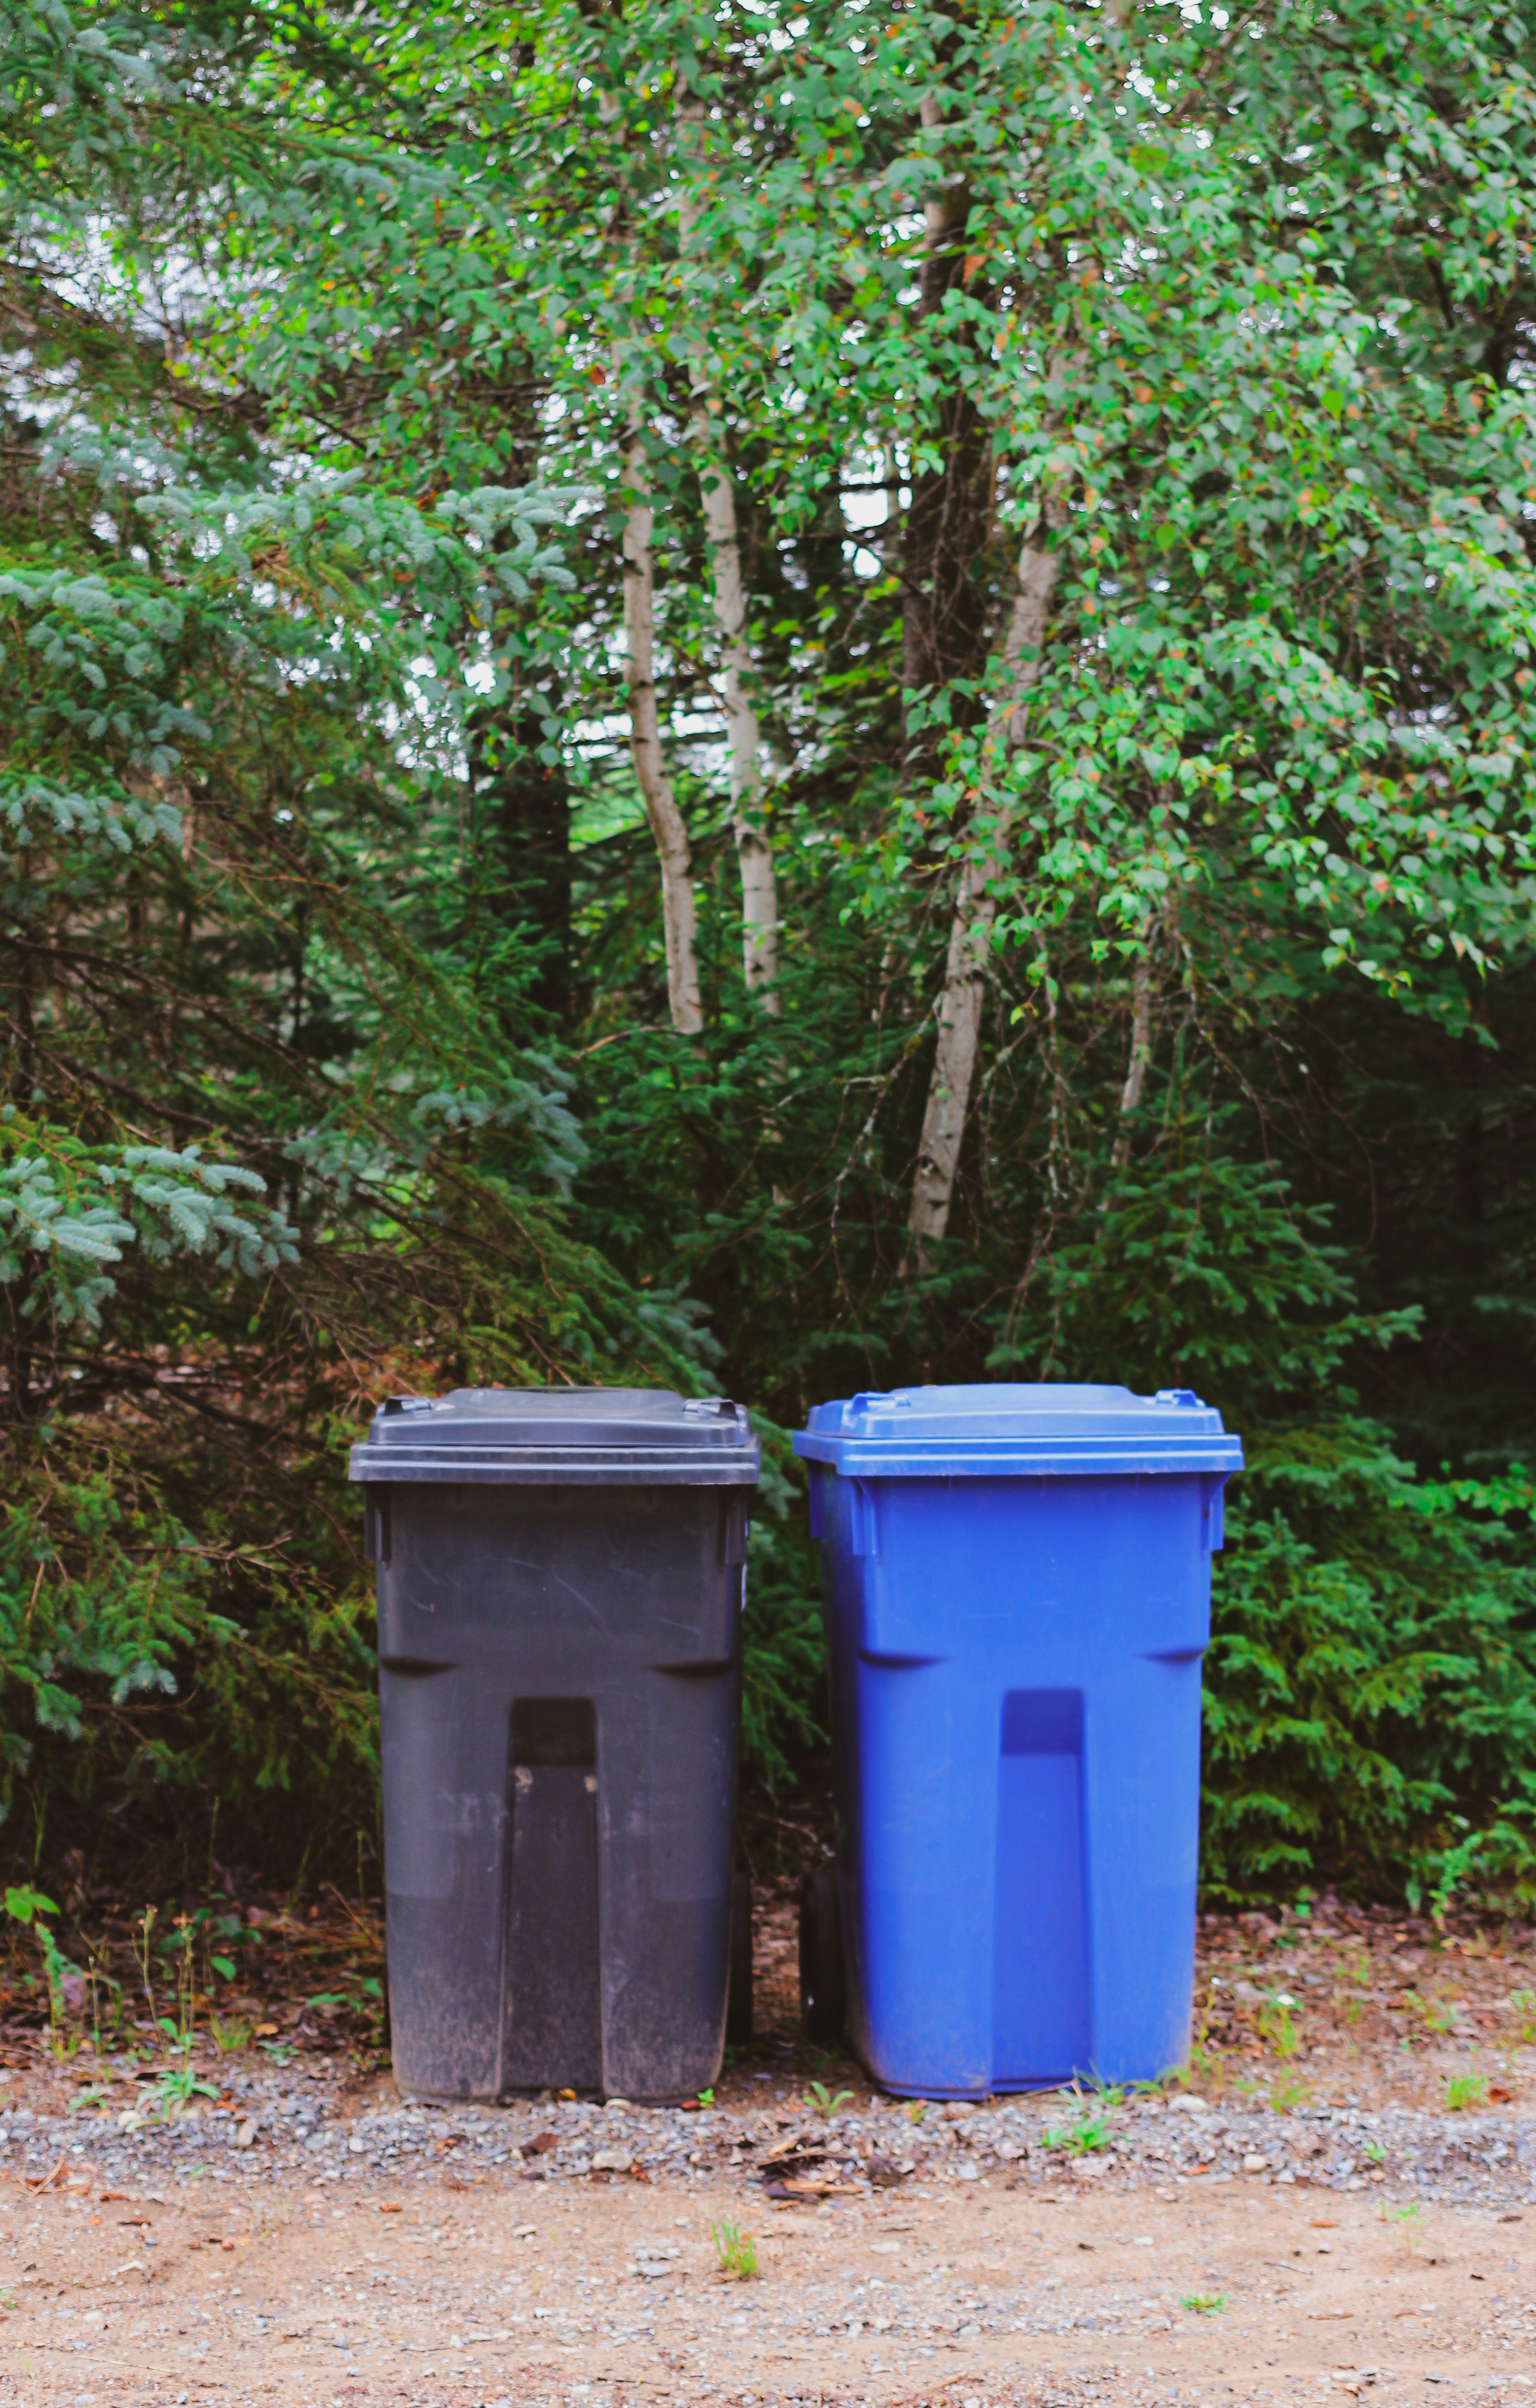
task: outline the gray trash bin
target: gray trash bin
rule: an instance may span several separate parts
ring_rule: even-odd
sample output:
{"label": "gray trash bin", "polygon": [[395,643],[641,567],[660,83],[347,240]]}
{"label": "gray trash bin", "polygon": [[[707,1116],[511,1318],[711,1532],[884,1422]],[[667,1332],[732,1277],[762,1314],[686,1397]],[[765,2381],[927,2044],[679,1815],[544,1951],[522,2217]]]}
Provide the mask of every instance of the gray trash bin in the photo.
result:
{"label": "gray trash bin", "polygon": [[549,2086],[652,2100],[686,2098],[716,2079],[725,2043],[747,1521],[761,1453],[744,1409],[724,1399],[686,1400],[669,1390],[459,1390],[443,1398],[390,1398],[351,1456],[351,1478],[365,1484],[368,1555],[377,1562],[388,1971],[395,2072],[406,2090],[440,2098],[485,2098]]}

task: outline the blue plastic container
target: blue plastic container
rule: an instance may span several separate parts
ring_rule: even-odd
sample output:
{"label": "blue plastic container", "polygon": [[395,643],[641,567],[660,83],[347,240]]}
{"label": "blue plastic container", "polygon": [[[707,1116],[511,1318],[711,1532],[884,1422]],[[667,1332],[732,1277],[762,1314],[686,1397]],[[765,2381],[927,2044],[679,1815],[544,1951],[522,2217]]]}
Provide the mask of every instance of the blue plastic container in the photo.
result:
{"label": "blue plastic container", "polygon": [[1198,1844],[1201,1658],[1209,1638],[1210,1554],[1221,1545],[1223,1485],[1242,1464],[1242,1444],[1189,1390],[1141,1398],[1117,1386],[998,1384],[866,1394],[816,1407],[795,1446],[811,1464],[811,1528],[820,1541],[830,1665],[840,1891],[852,2045],[880,2083],[904,2095],[956,2097],[1054,2086],[1073,2077],[1119,2082],[1154,2077],[1184,2059],[1189,2040]]}

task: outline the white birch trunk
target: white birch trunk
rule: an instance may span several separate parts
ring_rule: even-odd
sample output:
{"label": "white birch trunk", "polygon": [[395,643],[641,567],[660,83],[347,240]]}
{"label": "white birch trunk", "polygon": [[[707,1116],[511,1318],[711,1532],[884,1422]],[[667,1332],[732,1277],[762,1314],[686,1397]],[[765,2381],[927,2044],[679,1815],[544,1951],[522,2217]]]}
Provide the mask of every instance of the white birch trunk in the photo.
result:
{"label": "white birch trunk", "polygon": [[1129,1158],[1132,1119],[1141,1103],[1151,1056],[1152,979],[1149,933],[1133,968],[1130,1044],[1127,1070],[1121,1096],[1117,1131],[1112,1153],[1112,1165],[1122,1168]]}
{"label": "white birch trunk", "polygon": [[[991,939],[998,905],[990,887],[1005,867],[1012,812],[1005,805],[985,853],[967,860],[955,896],[936,1045],[909,1214],[911,1247],[921,1267],[926,1245],[946,1234],[976,1063]],[[1059,552],[1046,548],[1046,538],[1062,514],[1050,508],[1037,534],[1023,547],[1003,655],[1008,673],[983,738],[983,761],[1005,757],[1022,739],[1022,703],[1039,673],[1041,651],[1059,570]]]}
{"label": "white birch trunk", "polygon": [[776,991],[778,924],[775,867],[762,815],[764,793],[760,726],[751,694],[752,660],[747,639],[734,486],[728,466],[714,449],[709,411],[700,409],[694,413],[694,435],[700,451],[700,486],[712,574],[714,616],[720,632],[729,751],[733,825],[741,885],[744,978],[748,992],[759,995],[765,1011],[776,1015],[781,1008]]}
{"label": "white birch trunk", "polygon": [[[765,1011],[777,1015],[778,924],[775,866],[763,818],[764,784],[760,724],[752,696],[752,657],[748,643],[734,482],[724,445],[717,440],[701,344],[693,344],[695,399],[690,426],[696,455],[712,584],[714,616],[720,635],[734,833],[741,886],[744,981],[749,993],[758,995]],[[699,164],[703,107],[697,97],[682,91],[676,103],[681,142],[690,166]],[[697,211],[685,181],[679,201],[680,251],[686,259],[693,251]]]}
{"label": "white birch trunk", "polygon": [[637,422],[630,421],[624,448],[626,509],[624,543],[624,599],[631,751],[648,820],[660,859],[669,1005],[673,1026],[682,1034],[697,1035],[703,1027],[696,953],[696,913],[688,834],[665,766],[654,686],[654,592],[652,506],[643,433]]}

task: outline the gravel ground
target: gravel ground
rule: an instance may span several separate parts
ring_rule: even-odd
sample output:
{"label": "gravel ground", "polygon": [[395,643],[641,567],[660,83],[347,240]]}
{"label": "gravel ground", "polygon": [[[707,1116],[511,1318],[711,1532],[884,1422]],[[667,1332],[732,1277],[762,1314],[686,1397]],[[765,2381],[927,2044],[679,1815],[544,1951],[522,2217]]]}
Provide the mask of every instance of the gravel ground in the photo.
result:
{"label": "gravel ground", "polygon": [[[1529,1934],[1450,1935],[1327,1908],[1310,1923],[1206,1926],[1197,2047],[1184,2083],[1119,2100],[1057,2095],[925,2109],[879,2096],[851,2065],[806,2053],[791,2026],[787,1898],[764,1901],[757,2045],[735,2063],[713,2102],[686,2110],[549,2099],[452,2109],[404,2100],[364,2052],[269,2044],[199,2058],[210,2092],[170,2113],[163,2070],[142,2053],[23,2054],[0,2086],[0,2401],[202,2402],[389,2400],[579,2408],[628,2401],[1068,2402],[1114,2390],[1147,2403],[1295,2401],[1309,2391],[1438,2386],[1517,2401],[1536,2375],[1536,2136],[1525,2100],[1535,2062],[1536,1947]],[[737,2280],[720,2261],[729,2225],[753,2237],[758,2272]]]}

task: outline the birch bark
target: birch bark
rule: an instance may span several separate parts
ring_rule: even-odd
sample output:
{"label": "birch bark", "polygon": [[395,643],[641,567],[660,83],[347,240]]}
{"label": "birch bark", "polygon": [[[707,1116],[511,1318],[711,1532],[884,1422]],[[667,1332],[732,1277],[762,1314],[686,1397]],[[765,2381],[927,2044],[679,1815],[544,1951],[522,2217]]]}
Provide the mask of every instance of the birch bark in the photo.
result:
{"label": "birch bark", "polygon": [[660,859],[669,1007],[673,1025],[681,1034],[696,1035],[703,1027],[696,953],[696,911],[688,834],[667,771],[661,741],[654,684],[654,580],[653,545],[653,518],[643,431],[637,419],[630,418],[624,443],[625,503],[624,566],[631,752],[646,813]]}
{"label": "birch bark", "polygon": [[713,428],[707,408],[694,413],[694,434],[701,452],[700,488],[712,571],[714,616],[720,632],[729,751],[733,828],[740,877],[744,979],[749,992],[759,995],[765,1011],[777,1016],[778,924],[775,864],[763,822],[764,785],[759,722],[751,695],[752,659],[745,634],[745,614],[734,485],[728,466],[712,446]]}
{"label": "birch bark", "polygon": [[[939,1018],[939,1030],[909,1212],[910,1257],[924,1265],[926,1246],[946,1235],[978,1051],[988,956],[998,904],[991,888],[1005,866],[1012,810],[1005,804],[985,849],[967,860],[956,890]],[[1060,553],[1049,546],[1049,537],[1065,523],[1065,506],[1053,501],[1022,551],[1003,654],[1007,675],[983,735],[983,763],[1003,761],[1023,738],[1023,702],[1039,675],[1041,653],[1058,575]]]}
{"label": "birch bark", "polygon": [[[760,724],[752,696],[753,662],[746,636],[746,615],[734,480],[710,403],[712,398],[701,343],[692,344],[695,397],[689,426],[696,455],[711,578],[713,612],[719,633],[729,755],[733,830],[740,877],[744,981],[749,993],[757,994],[767,1013],[777,1015],[778,927],[775,864],[763,819],[764,783]],[[682,93],[676,105],[680,130],[690,165],[698,161],[704,108],[696,96]],[[693,252],[698,212],[685,184],[679,202],[680,250],[685,259]]]}
{"label": "birch bark", "polygon": [[1151,1057],[1152,979],[1149,934],[1133,968],[1129,1057],[1119,1109],[1117,1131],[1112,1152],[1112,1166],[1123,1168],[1129,1159],[1132,1120],[1141,1104]]}

